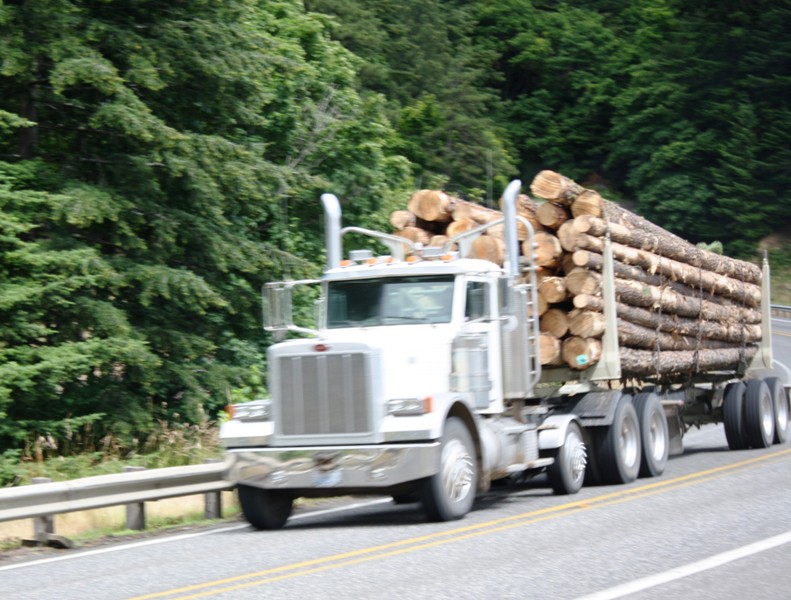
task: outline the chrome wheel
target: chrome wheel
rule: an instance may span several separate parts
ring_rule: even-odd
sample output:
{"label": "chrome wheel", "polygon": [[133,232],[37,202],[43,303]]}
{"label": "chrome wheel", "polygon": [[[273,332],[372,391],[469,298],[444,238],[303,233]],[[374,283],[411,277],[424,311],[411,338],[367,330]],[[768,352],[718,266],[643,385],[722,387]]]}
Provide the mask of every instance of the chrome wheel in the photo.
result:
{"label": "chrome wheel", "polygon": [[637,413],[642,442],[642,454],[639,475],[643,477],[655,477],[663,473],[667,463],[670,448],[668,423],[660,400],[655,392],[644,392],[636,395],[632,400]]}
{"label": "chrome wheel", "polygon": [[612,425],[602,429],[599,435],[596,455],[602,483],[616,484],[633,482],[637,477],[640,469],[642,456],[642,441],[637,412],[630,395],[624,394],[619,398],[614,412]]}
{"label": "chrome wheel", "polygon": [[573,494],[580,490],[584,482],[587,465],[587,448],[583,440],[582,432],[577,422],[570,422],[568,426],[563,446],[551,453],[555,462],[547,468],[547,474],[551,485],[556,494]]}
{"label": "chrome wheel", "polygon": [[770,389],[763,380],[749,380],[746,385],[744,413],[745,421],[745,432],[750,445],[754,448],[767,448],[773,444],[775,433],[775,426],[774,403]]}
{"label": "chrome wheel", "polygon": [[470,432],[462,420],[456,417],[449,417],[445,425],[437,473],[422,482],[421,495],[422,504],[430,520],[445,521],[462,518],[471,509],[474,501],[477,484],[477,463],[475,455],[475,449]]}
{"label": "chrome wheel", "polygon": [[474,462],[468,450],[462,442],[457,439],[451,439],[442,450],[441,469],[441,474],[443,485],[447,496],[453,503],[464,499],[467,495],[471,493],[474,476]]}

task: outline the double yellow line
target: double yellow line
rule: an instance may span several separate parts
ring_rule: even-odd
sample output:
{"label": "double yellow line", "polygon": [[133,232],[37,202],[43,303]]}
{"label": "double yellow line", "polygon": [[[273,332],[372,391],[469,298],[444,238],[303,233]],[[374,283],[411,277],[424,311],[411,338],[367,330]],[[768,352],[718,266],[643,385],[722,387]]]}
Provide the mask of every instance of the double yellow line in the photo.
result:
{"label": "double yellow line", "polygon": [[786,457],[791,453],[791,449],[785,449],[727,465],[641,486],[622,489],[614,492],[533,511],[440,532],[291,564],[255,572],[136,597],[130,600],[145,600],[158,598],[175,597],[184,600],[204,597],[272,583],[422,550],[429,548],[462,541],[560,517],[571,513],[618,504],[714,479],[727,473]]}

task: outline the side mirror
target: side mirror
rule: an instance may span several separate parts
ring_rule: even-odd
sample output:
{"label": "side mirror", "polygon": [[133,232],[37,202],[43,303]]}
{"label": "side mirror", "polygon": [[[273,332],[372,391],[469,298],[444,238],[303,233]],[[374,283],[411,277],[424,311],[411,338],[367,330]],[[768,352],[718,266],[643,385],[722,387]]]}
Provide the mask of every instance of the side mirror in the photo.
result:
{"label": "side mirror", "polygon": [[293,319],[291,293],[291,288],[286,284],[281,282],[265,284],[263,292],[262,304],[264,329],[271,332],[286,331],[293,325]]}
{"label": "side mirror", "polygon": [[[294,324],[292,289],[298,286],[304,286],[318,283],[320,280],[297,280],[299,281],[277,282],[264,284],[262,303],[264,330],[276,333],[277,338],[282,339],[287,331],[292,331],[314,335],[318,333],[317,329],[298,326]],[[314,305],[313,316],[319,319],[313,323],[320,322],[323,307],[319,298],[318,306]]]}

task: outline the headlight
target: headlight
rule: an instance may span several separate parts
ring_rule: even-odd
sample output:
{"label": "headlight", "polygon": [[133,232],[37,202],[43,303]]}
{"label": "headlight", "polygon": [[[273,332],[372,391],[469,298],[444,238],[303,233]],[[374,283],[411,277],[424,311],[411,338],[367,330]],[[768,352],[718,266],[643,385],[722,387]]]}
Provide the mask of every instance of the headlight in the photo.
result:
{"label": "headlight", "polygon": [[429,413],[431,410],[431,397],[423,398],[408,398],[392,399],[387,402],[387,413],[395,416],[417,416]]}
{"label": "headlight", "polygon": [[232,405],[232,418],[243,421],[268,421],[272,420],[272,404],[270,399],[261,399],[239,404]]}

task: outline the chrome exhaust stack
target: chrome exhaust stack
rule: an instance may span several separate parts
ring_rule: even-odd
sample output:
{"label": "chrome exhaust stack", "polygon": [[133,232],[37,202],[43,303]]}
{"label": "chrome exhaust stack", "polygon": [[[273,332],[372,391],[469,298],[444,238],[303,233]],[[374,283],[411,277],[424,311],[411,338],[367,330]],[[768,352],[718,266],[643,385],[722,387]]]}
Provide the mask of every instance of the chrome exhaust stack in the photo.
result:
{"label": "chrome exhaust stack", "polygon": [[326,193],[321,195],[321,200],[323,204],[325,213],[325,244],[327,256],[327,268],[331,269],[340,267],[342,256],[341,229],[341,209],[339,199],[333,194]]}
{"label": "chrome exhaust stack", "polygon": [[508,185],[503,195],[503,206],[506,252],[505,263],[504,268],[508,277],[513,281],[518,277],[520,272],[519,265],[519,244],[517,226],[517,221],[516,202],[521,186],[521,180],[513,180]]}

